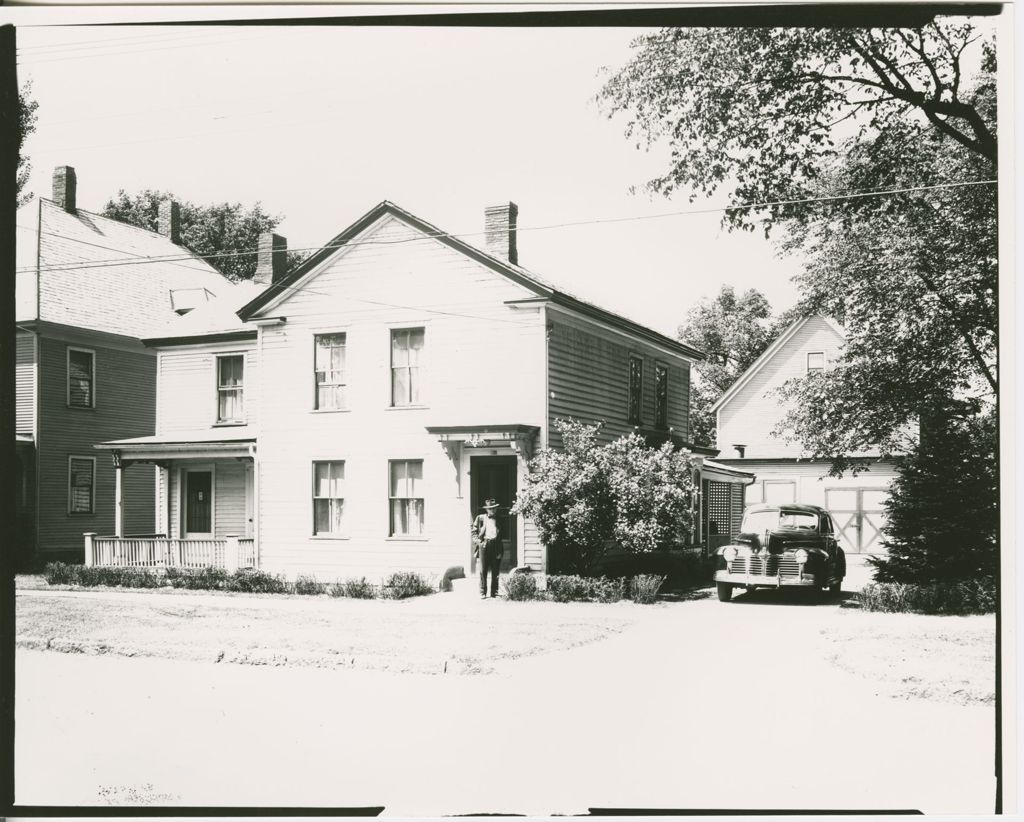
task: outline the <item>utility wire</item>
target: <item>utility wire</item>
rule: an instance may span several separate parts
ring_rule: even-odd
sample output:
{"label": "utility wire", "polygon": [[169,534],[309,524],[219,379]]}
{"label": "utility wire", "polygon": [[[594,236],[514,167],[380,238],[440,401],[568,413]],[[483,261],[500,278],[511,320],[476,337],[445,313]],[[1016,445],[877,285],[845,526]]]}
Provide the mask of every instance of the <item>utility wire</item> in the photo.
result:
{"label": "utility wire", "polygon": [[[517,227],[516,233],[593,225],[633,222],[671,217],[733,212],[742,210],[860,199],[921,191],[942,190],[960,187],[997,184],[998,180],[975,180],[840,194],[825,196],[749,203],[730,206],[682,210],[655,214],[573,221],[530,227]],[[85,269],[95,267],[111,267],[121,264],[137,264],[141,262],[172,262],[178,260],[194,260],[197,256],[205,260],[255,255],[259,252],[254,250],[203,254],[195,253],[187,256],[167,255],[137,259],[117,258],[51,267],[41,267],[37,270]],[[437,232],[417,233],[416,237],[391,240],[372,239],[351,241],[339,244],[288,249],[313,253],[325,250],[366,246],[390,246],[441,238],[461,239],[486,235],[485,231],[459,233]],[[36,271],[36,266],[23,268],[19,271]],[[51,232],[42,232],[50,236],[63,237]],[[36,230],[26,226],[18,226],[26,230]],[[70,241],[85,242],[66,236]]]}

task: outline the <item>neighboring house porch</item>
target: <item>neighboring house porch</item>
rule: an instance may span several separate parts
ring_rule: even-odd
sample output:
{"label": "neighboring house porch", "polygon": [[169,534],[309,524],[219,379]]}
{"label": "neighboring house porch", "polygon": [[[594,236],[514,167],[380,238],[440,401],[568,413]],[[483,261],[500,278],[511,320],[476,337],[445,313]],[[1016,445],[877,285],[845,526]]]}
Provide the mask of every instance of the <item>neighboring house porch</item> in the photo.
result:
{"label": "neighboring house porch", "polygon": [[[86,564],[150,567],[258,567],[254,529],[256,495],[255,491],[256,433],[249,425],[107,442],[95,447],[112,455],[115,472],[115,526],[113,535],[86,534]],[[155,518],[157,534],[126,535],[123,524],[125,497],[122,475],[128,465],[149,464],[158,467]]]}

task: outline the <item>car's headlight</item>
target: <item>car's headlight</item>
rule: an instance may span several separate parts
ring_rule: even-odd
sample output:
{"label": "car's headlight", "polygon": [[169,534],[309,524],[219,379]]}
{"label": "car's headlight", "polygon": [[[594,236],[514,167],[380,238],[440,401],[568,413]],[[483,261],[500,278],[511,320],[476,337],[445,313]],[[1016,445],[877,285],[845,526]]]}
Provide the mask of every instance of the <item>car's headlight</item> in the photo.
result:
{"label": "car's headlight", "polygon": [[795,558],[797,563],[801,565],[806,564],[808,558],[808,554],[806,550],[802,549],[798,549],[795,553]]}
{"label": "car's headlight", "polygon": [[723,551],[723,556],[728,563],[734,561],[737,555],[737,549],[732,546],[727,546]]}

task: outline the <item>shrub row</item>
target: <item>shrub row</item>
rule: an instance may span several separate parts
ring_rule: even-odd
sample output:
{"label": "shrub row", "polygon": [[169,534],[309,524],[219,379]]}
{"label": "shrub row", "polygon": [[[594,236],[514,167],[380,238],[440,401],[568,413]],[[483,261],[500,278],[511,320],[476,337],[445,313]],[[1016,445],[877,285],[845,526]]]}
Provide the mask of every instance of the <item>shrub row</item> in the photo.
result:
{"label": "shrub row", "polygon": [[963,615],[993,613],[996,608],[994,579],[989,578],[969,580],[952,583],[873,583],[866,586],[857,596],[864,610],[897,613],[913,613],[947,615]]}
{"label": "shrub row", "polygon": [[393,599],[401,599],[433,593],[434,589],[429,580],[416,572],[403,572],[392,574],[378,586],[368,582],[366,578],[348,580],[330,584],[317,581],[314,577],[300,576],[290,583],[281,576],[254,569],[240,569],[230,574],[222,568],[209,567],[194,569],[168,568],[162,571],[140,568],[92,567],[59,562],[46,564],[43,576],[50,585],[67,584],[86,587],[105,586],[139,588],[154,588],[168,585],[178,589],[309,595],[329,594],[335,597],[370,599],[378,597]]}
{"label": "shrub row", "polygon": [[503,586],[507,599],[515,601],[548,600],[559,602],[615,602],[628,599],[639,604],[650,604],[655,602],[659,590],[666,580],[663,575],[639,574],[631,578],[610,579],[605,577],[586,577],[575,575],[550,575],[547,579],[547,591],[538,590],[536,578],[529,574],[517,574],[504,579]]}

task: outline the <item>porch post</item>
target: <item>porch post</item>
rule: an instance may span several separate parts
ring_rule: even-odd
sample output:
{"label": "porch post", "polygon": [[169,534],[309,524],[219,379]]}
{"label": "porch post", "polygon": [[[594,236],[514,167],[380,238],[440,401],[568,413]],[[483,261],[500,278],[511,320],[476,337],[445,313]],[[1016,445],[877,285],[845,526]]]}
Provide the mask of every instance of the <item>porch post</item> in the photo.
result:
{"label": "porch post", "polygon": [[227,535],[225,542],[225,551],[224,555],[225,565],[225,569],[229,574],[233,574],[238,570],[239,564],[239,540],[237,536],[233,535]]}
{"label": "porch post", "polygon": [[94,538],[96,534],[92,532],[88,532],[84,534],[85,545],[84,564],[86,567],[90,567],[94,565]]}
{"label": "porch post", "polygon": [[115,536],[119,539],[123,538],[124,534],[123,529],[123,464],[120,451],[113,450],[112,455],[115,471]]}

